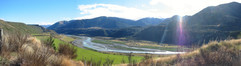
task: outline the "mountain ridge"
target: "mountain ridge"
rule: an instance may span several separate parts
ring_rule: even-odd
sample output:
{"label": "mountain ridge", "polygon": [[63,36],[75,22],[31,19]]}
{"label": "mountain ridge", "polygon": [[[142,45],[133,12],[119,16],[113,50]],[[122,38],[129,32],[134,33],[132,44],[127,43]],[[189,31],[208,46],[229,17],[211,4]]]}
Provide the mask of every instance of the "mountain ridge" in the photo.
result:
{"label": "mountain ridge", "polygon": [[[144,18],[136,21],[128,19],[120,18],[116,17],[112,17],[100,16],[102,17],[98,17],[91,19],[75,20],[65,21],[61,21],[56,23],[48,28],[49,29],[59,29],[74,28],[83,28],[98,27],[106,29],[117,29],[131,27],[136,26],[140,26],[155,25],[159,23],[162,23],[160,22],[164,19],[152,18]],[[151,22],[151,20],[156,20],[155,22]],[[61,26],[60,23],[63,22],[63,23]],[[148,23],[149,22],[151,23]]]}
{"label": "mountain ridge", "polygon": [[8,21],[0,20],[0,28],[2,28],[5,34],[6,33],[14,33],[19,32],[24,33],[35,34],[48,32],[55,33],[55,32],[44,28],[44,27],[39,26],[41,25],[28,25],[23,23],[17,22],[12,22]]}
{"label": "mountain ridge", "polygon": [[[184,20],[182,26],[183,24],[183,29],[185,33],[184,35],[186,36],[185,38],[189,40],[185,42],[188,44],[201,44],[206,43],[210,41],[213,40],[224,40],[228,38],[228,37],[237,38],[237,35],[239,35],[241,31],[241,12],[241,4],[236,2],[230,2],[232,3],[220,4],[222,5],[208,7],[204,9],[192,16],[188,16],[182,19]],[[156,41],[154,42],[173,44],[177,44],[178,37],[177,32],[174,32],[179,28],[175,27],[178,23],[178,18],[174,18],[175,16],[174,17],[167,19],[169,20],[164,20],[163,23],[170,23],[163,26],[166,26],[166,27],[161,27],[161,25],[147,28],[148,29],[145,29],[141,32],[136,35],[135,36],[136,39],[143,40]],[[166,28],[167,27],[168,27],[169,28],[165,31],[169,31],[165,35],[164,41],[161,41],[165,30],[162,30]],[[148,36],[143,36],[145,35],[150,35]],[[208,41],[204,41],[206,40],[210,40]],[[152,30],[155,29],[157,30]],[[157,34],[152,34],[155,33]]]}
{"label": "mountain ridge", "polygon": [[[183,28],[185,32],[184,36],[186,36],[186,39],[191,39],[185,42],[187,45],[194,44],[201,44],[209,42],[204,40],[223,40],[228,38],[229,37],[237,38],[237,35],[239,35],[241,31],[241,4],[236,2],[230,2],[232,3],[219,4],[221,5],[207,7],[192,16],[187,16],[183,17]],[[178,32],[179,16],[176,15],[172,17],[164,19],[160,19],[160,21],[153,19],[153,21],[151,20],[147,20],[150,18],[142,18],[146,20],[141,19],[136,21],[129,21],[132,23],[128,23],[128,25],[123,26],[125,21],[121,22],[112,17],[110,17],[114,19],[112,20],[106,20],[105,22],[111,21],[110,22],[112,23],[105,23],[105,24],[109,26],[108,28],[105,26],[103,27],[104,22],[103,24],[102,22],[100,22],[94,25],[102,25],[102,26],[91,26],[92,27],[97,27],[101,29],[88,29],[91,27],[87,25],[83,24],[86,22],[82,22],[81,24],[72,24],[73,25],[78,25],[83,27],[66,28],[61,26],[61,29],[54,30],[59,33],[66,33],[67,30],[67,34],[73,32],[77,34],[88,34],[91,36],[98,36],[119,37],[131,37],[135,39],[142,40],[154,41],[159,43],[176,44],[177,44],[178,36]],[[103,19],[108,19],[109,17],[100,17],[98,18],[94,18],[96,22],[97,21]],[[133,27],[135,26],[140,26],[138,29],[128,28],[129,27]],[[128,32],[123,34],[125,35],[118,36],[119,34],[124,32]],[[102,35],[95,35],[97,34],[92,35],[91,33],[99,33]],[[153,25],[148,25],[144,23],[150,23]],[[70,25],[71,21],[67,23],[67,25]],[[155,23],[155,21],[160,22],[159,24]],[[113,28],[113,25],[115,29],[108,29],[109,28]],[[133,25],[134,22],[134,26],[127,26],[129,25]],[[112,27],[111,27],[108,25],[112,25]],[[74,32],[74,31],[78,31],[79,32]],[[140,23],[137,22],[142,22]],[[122,28],[127,28],[125,29]],[[120,32],[118,33],[115,32]]]}

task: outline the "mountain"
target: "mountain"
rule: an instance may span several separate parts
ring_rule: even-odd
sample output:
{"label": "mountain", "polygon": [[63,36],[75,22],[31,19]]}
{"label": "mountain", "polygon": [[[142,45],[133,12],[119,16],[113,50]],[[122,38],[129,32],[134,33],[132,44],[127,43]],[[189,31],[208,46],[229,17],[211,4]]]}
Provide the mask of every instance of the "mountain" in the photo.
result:
{"label": "mountain", "polygon": [[136,21],[127,19],[120,18],[114,17],[108,17],[102,16],[100,17],[99,17],[91,19],[75,20],[66,21],[62,21],[58,22],[53,25],[51,25],[51,26],[47,28],[50,29],[54,29],[52,30],[59,29],[66,29],[81,28],[90,28],[94,27],[106,29],[117,29],[130,27],[137,26],[143,26],[152,25],[156,25],[162,22],[163,19],[153,18],[144,18]]}
{"label": "mountain", "polygon": [[[63,22],[59,22],[49,27],[49,29],[52,29],[59,33],[70,34],[76,34],[74,35],[82,34],[86,34],[89,36],[99,36],[120,37],[131,37],[138,40],[146,40],[158,42],[158,43],[177,44],[181,42],[181,44],[189,45],[196,44],[201,44],[206,43],[212,40],[224,40],[230,37],[234,38],[238,38],[238,35],[241,35],[241,4],[236,2],[233,2],[229,3],[223,4],[216,6],[212,6],[205,8],[192,16],[188,16],[182,17],[182,32],[184,33],[180,33],[180,17],[178,16],[174,16],[170,18],[163,19],[151,18],[144,18],[136,21],[125,19],[114,17],[99,17],[91,19],[79,20],[74,20]],[[180,39],[180,34],[182,34],[182,36]]]}
{"label": "mountain", "polygon": [[[189,16],[183,17],[183,30],[185,38],[186,39],[185,42],[186,45],[194,44],[198,44],[206,43],[212,40],[223,40],[229,38],[227,37],[237,38],[237,35],[239,35],[241,31],[241,4],[236,2],[230,2],[232,3],[223,4],[216,6],[214,6],[208,7],[204,9],[192,16]],[[134,36],[136,39],[143,40],[155,41],[156,42],[172,44],[177,44],[178,42],[178,30],[177,26],[180,18],[179,18],[175,16],[174,17],[164,20],[165,21],[161,22],[165,24],[160,24],[157,26],[153,26],[145,29],[138,33]]]}
{"label": "mountain", "polygon": [[224,4],[214,7],[215,6],[211,7],[208,7],[204,9],[198,13],[192,16],[188,22],[189,22],[190,27],[193,26],[198,26],[200,28],[204,28],[208,26],[212,26],[212,28],[214,28],[218,30],[226,31],[241,30],[240,26],[241,24],[241,12],[240,14],[241,10],[241,4],[236,2],[232,2],[230,3]]}
{"label": "mountain", "polygon": [[52,30],[57,29],[61,27],[64,26],[70,22],[67,21],[60,21],[48,27],[48,29],[54,29]]}
{"label": "mountain", "polygon": [[12,22],[0,20],[0,28],[2,28],[5,34],[6,33],[12,32],[13,33],[17,31],[18,32],[26,33],[33,34],[40,33],[49,32],[53,32],[53,31],[46,29],[45,28],[38,25],[27,25],[23,23],[17,22]]}
{"label": "mountain", "polygon": [[66,22],[67,21],[62,21],[55,24],[49,27],[48,29],[71,29],[75,28],[73,29],[78,28],[90,28],[94,27],[108,29],[113,29],[124,28],[134,26],[139,26],[143,24],[139,23],[135,23],[135,21],[131,20],[125,19],[114,17],[109,17],[101,16],[103,17],[99,17],[91,19],[77,20],[73,20]]}
{"label": "mountain", "polygon": [[45,28],[47,28],[52,25],[39,25]]}
{"label": "mountain", "polygon": [[144,27],[146,25],[157,25],[161,23],[164,19],[154,18],[143,18],[136,21],[139,22],[144,23]]}
{"label": "mountain", "polygon": [[174,44],[176,39],[177,27],[179,16],[174,16],[170,18],[164,20],[163,23],[156,26],[151,26],[147,28],[146,28],[139,32],[136,35],[132,36],[136,39],[141,40],[147,40],[157,42],[161,42],[161,41],[164,36],[165,41],[163,40],[165,43],[172,44]]}
{"label": "mountain", "polygon": [[[162,22],[163,19],[153,18],[144,18],[136,21],[127,19],[120,18],[114,17],[108,17],[102,16],[100,17],[99,17],[91,19],[75,20],[65,21],[61,21],[56,23],[49,27],[47,28],[53,30],[54,30],[58,33],[71,34],[79,35],[77,34],[85,34],[89,36],[115,36],[115,34],[121,34],[118,32],[125,32],[124,30],[128,30],[127,32],[130,32],[131,29],[133,33],[128,34],[128,36],[134,34],[135,32],[133,31],[137,31],[137,32],[142,28],[137,29],[133,29],[133,27],[144,26],[148,26],[157,25]],[[127,36],[127,34],[123,34],[122,36]],[[121,36],[117,36],[115,37],[119,37]]]}

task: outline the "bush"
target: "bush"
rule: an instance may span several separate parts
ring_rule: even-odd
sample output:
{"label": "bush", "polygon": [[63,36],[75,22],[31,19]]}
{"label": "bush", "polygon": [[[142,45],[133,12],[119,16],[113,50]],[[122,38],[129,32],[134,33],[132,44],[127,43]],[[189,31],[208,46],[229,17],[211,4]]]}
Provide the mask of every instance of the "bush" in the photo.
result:
{"label": "bush", "polygon": [[202,56],[204,60],[206,65],[219,65],[232,66],[232,63],[233,65],[235,61],[239,61],[240,59],[240,52],[238,46],[234,44],[230,44],[230,42],[221,42],[219,43],[213,44],[208,47],[204,49],[202,49],[200,50],[201,54],[201,56]]}
{"label": "bush", "polygon": [[41,45],[43,44],[38,45],[42,47],[37,47],[36,40],[34,41],[28,39],[30,36],[16,32],[15,34],[9,33],[4,35],[4,39],[1,43],[1,56],[0,61],[1,61],[0,65],[7,66],[20,66],[18,65],[25,66],[44,66],[48,65],[53,66],[59,66],[61,64],[62,60],[61,56],[59,56],[53,51],[51,51],[51,48]]}
{"label": "bush", "polygon": [[62,61],[62,58],[61,57],[56,55],[55,53],[49,52],[50,50],[46,48],[47,49],[42,50],[44,49],[36,49],[32,52],[25,52],[27,51],[19,52],[18,55],[18,59],[16,60],[14,65],[29,66],[49,66],[47,65],[54,66],[60,66]]}
{"label": "bush", "polygon": [[55,46],[54,45],[54,39],[51,35],[44,43],[47,45],[45,46],[52,47],[56,50]]}
{"label": "bush", "polygon": [[2,37],[5,38],[0,42],[1,44],[0,53],[2,57],[9,59],[10,57],[11,52],[19,52],[23,50],[21,49],[23,45],[23,44],[27,43],[27,39],[28,35],[22,34],[18,32],[14,33],[16,34],[8,33],[10,34],[6,34]]}
{"label": "bush", "polygon": [[58,50],[59,53],[66,56],[70,58],[76,58],[77,56],[76,51],[78,50],[74,48],[76,47],[65,44],[60,44]]}

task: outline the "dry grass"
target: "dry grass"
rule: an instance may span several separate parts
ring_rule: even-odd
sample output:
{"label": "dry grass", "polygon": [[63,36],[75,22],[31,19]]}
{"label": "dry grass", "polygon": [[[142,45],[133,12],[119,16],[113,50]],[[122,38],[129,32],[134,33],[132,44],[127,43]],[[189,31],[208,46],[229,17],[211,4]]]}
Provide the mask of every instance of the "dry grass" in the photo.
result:
{"label": "dry grass", "polygon": [[[18,55],[18,59],[14,62],[18,63],[15,65],[28,66],[46,66],[48,65],[53,66],[57,66],[55,65],[59,66],[61,64],[62,60],[61,58],[53,58],[53,56],[54,54],[50,52],[49,51],[48,49],[44,50],[40,49],[37,49],[32,52],[20,52]],[[49,62],[48,60],[53,60]]]}
{"label": "dry grass", "polygon": [[[14,34],[4,35],[4,39],[5,38],[1,43],[0,61],[0,66],[83,66],[83,63],[79,61],[75,61],[64,55],[57,53],[53,48],[45,46],[47,45],[45,44],[43,44],[38,40],[34,37],[33,37],[26,35],[22,34],[18,33],[20,34]],[[68,62],[70,63],[65,63]],[[70,56],[69,54],[68,56]]]}
{"label": "dry grass", "polygon": [[62,61],[61,66],[84,66],[84,64],[82,62],[78,61],[74,61],[68,58],[63,58],[63,63]]}
{"label": "dry grass", "polygon": [[66,56],[70,58],[76,58],[77,56],[76,51],[78,50],[73,47],[75,46],[71,46],[66,44],[60,44],[58,50],[59,53]]}
{"label": "dry grass", "polygon": [[239,40],[227,40],[219,42],[215,41],[209,43],[205,45],[198,49],[194,50],[194,51],[183,54],[174,55],[165,57],[161,57],[157,59],[151,59],[144,61],[140,63],[139,62],[139,66],[168,66],[172,65],[179,66],[236,66],[241,64],[240,62],[241,58],[240,52],[241,48],[240,49],[241,43],[241,39],[237,39]]}

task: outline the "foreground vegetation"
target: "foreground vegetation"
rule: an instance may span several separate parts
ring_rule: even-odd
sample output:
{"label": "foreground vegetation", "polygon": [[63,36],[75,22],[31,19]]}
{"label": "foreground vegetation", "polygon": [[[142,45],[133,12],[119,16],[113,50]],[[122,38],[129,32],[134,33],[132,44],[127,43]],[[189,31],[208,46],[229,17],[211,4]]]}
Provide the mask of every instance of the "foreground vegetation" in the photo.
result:
{"label": "foreground vegetation", "polygon": [[[70,66],[76,66],[78,65],[83,66],[83,63],[80,61],[76,61],[71,59],[69,56],[72,56],[69,54],[62,54],[67,51],[60,51],[63,53],[57,52],[55,51],[53,47],[50,46],[53,44],[53,41],[51,40],[43,42],[41,42],[37,39],[36,38],[31,36],[32,35],[21,34],[20,32],[16,32],[16,33],[13,34],[13,33],[4,34],[3,39],[4,37],[3,41],[0,42],[1,47],[0,52],[0,65],[3,66]],[[67,48],[71,48],[69,45]]]}
{"label": "foreground vegetation", "polygon": [[135,65],[146,66],[150,66],[154,65],[155,66],[159,66],[163,65],[166,66],[170,65],[181,66],[239,66],[241,61],[241,57],[240,53],[241,47],[241,39],[237,39],[239,40],[227,40],[218,42],[216,41],[211,42],[194,51],[183,54],[173,55],[174,56],[161,57],[157,59],[150,59]]}
{"label": "foreground vegetation", "polygon": [[[67,36],[61,37],[60,35],[53,35],[53,37],[49,37],[50,36],[50,34],[42,34],[43,35],[33,34],[35,37],[32,37],[32,36],[19,33],[11,34],[11,33],[4,35],[4,37],[5,39],[1,42],[1,49],[0,49],[0,64],[4,66],[10,66],[10,65],[21,65],[21,66],[46,66],[49,65],[49,66],[77,66],[77,65],[82,65],[83,66],[85,63],[87,65],[99,66],[100,65],[108,66],[108,65],[139,65],[139,66],[161,66],[175,65],[175,66],[237,66],[237,65],[240,65],[240,62],[241,62],[241,55],[240,55],[241,52],[240,51],[241,50],[241,39],[238,40],[227,40],[218,42],[218,41],[213,41],[203,46],[201,48],[194,50],[192,52],[189,52],[184,54],[177,54],[177,55],[156,58],[147,55],[147,56],[141,57],[141,56],[133,56],[133,54],[127,54],[127,55],[106,54],[106,53],[101,53],[101,52],[93,51],[93,50],[84,49],[74,46],[72,44],[69,43],[74,40],[73,39],[67,39],[66,41],[65,39],[62,38],[72,38]],[[38,40],[39,39],[42,40],[42,42]],[[37,39],[35,37],[39,38]],[[172,47],[172,46],[169,46],[169,47]]]}
{"label": "foreground vegetation", "polygon": [[[39,39],[37,39],[28,35],[17,34],[19,33],[15,34],[5,35],[5,39],[1,43],[0,62],[1,60],[0,64],[4,66],[14,65],[29,66],[48,66],[46,65],[53,66],[74,66],[81,65],[83,66],[84,64],[89,65],[97,66],[102,65],[106,66],[111,65],[128,65],[151,66],[162,66],[162,65],[166,66],[170,65],[181,66],[235,66],[240,65],[241,55],[240,56],[241,44],[241,39],[235,40],[216,41],[211,42],[205,45],[200,48],[188,53],[162,57],[157,58],[157,59],[150,56],[141,57],[139,56],[134,56],[131,54],[127,55],[121,55],[107,54],[86,49],[79,48],[75,46],[57,38],[49,37],[48,35],[36,36]],[[43,43],[37,40],[42,39]],[[140,60],[144,59],[144,61]]]}

